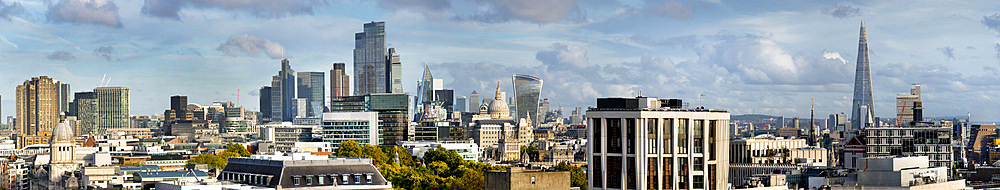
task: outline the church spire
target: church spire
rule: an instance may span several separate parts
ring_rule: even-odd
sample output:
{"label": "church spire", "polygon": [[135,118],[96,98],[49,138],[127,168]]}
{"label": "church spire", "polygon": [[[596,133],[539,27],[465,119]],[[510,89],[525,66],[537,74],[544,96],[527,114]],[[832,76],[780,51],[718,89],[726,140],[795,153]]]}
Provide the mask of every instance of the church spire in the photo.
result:
{"label": "church spire", "polygon": [[497,81],[497,85],[495,95],[495,99],[500,100],[501,100],[505,97],[501,97],[500,82],[501,81]]}

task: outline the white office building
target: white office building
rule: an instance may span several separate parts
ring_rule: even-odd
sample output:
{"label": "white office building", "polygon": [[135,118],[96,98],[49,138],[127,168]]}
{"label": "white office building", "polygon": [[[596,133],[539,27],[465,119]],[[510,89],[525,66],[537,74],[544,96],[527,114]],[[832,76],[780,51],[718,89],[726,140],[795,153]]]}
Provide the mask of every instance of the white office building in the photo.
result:
{"label": "white office building", "polygon": [[380,136],[380,131],[378,123],[378,112],[328,112],[323,114],[322,121],[322,141],[331,143],[335,147],[339,147],[339,143],[346,141],[354,141],[363,144],[377,145],[382,144]]}
{"label": "white office building", "polygon": [[586,114],[588,126],[588,181],[589,189],[728,189],[729,152],[728,128],[730,113],[723,110],[682,108],[680,100],[662,100],[651,97],[641,97],[634,98],[597,98],[597,107],[589,109]]}

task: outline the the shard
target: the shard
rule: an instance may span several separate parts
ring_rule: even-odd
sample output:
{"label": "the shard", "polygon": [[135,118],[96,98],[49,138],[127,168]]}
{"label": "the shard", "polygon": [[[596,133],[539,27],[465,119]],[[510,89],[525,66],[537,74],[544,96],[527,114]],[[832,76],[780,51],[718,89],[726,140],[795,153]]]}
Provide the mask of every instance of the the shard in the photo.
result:
{"label": "the shard", "polygon": [[866,127],[870,124],[874,123],[873,118],[874,113],[873,98],[872,100],[873,95],[869,57],[868,43],[867,43],[865,27],[864,23],[862,21],[860,32],[860,36],[855,80],[854,87],[854,92],[851,121],[852,125],[852,129],[860,129]]}

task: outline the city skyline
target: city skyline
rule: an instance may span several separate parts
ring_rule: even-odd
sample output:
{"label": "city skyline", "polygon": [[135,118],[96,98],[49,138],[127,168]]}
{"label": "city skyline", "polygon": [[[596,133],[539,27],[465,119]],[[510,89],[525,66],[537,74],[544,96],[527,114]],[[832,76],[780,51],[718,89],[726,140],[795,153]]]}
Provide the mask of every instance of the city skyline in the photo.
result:
{"label": "city skyline", "polygon": [[[568,1],[554,5],[530,5],[491,1],[432,4],[387,1],[367,2],[337,2],[315,6],[302,2],[283,7],[226,6],[222,4],[180,4],[177,11],[144,6],[142,2],[106,1],[92,11],[108,17],[62,14],[51,10],[87,9],[62,1],[51,3],[20,1],[0,1],[0,7],[18,11],[0,13],[0,48],[0,100],[4,117],[14,115],[14,87],[35,76],[48,76],[74,85],[73,92],[96,87],[106,73],[111,85],[132,88],[132,115],[158,114],[168,107],[170,95],[188,95],[191,102],[238,101],[250,110],[257,110],[258,91],[280,68],[280,59],[287,57],[297,72],[325,72],[337,61],[352,65],[353,33],[363,32],[362,23],[386,21],[385,49],[396,48],[402,56],[403,91],[416,96],[412,84],[421,76],[421,64],[435,68],[435,77],[446,79],[445,87],[463,95],[473,91],[490,91],[495,81],[501,81],[505,92],[514,92],[507,78],[514,74],[527,74],[547,80],[540,98],[550,98],[553,107],[592,107],[596,97],[633,96],[640,90],[647,94],[683,99],[693,107],[702,106],[729,110],[733,115],[754,113],[804,117],[809,113],[809,97],[816,96],[816,114],[851,112],[851,93],[857,54],[858,26],[863,18],[867,27],[876,116],[893,119],[894,94],[905,94],[913,82],[924,85],[926,116],[963,116],[970,111],[974,120],[1000,120],[1000,111],[989,107],[1000,102],[988,96],[997,93],[997,35],[1000,30],[1000,14],[985,8],[996,5],[966,3],[854,2],[795,2],[772,7],[748,2],[716,2],[688,1],[640,2]],[[462,9],[481,6],[488,10],[470,13]],[[211,31],[193,30],[209,25],[220,27]],[[919,7],[923,14],[908,13]],[[805,17],[812,22],[798,22]],[[356,73],[348,66],[346,73]]]}

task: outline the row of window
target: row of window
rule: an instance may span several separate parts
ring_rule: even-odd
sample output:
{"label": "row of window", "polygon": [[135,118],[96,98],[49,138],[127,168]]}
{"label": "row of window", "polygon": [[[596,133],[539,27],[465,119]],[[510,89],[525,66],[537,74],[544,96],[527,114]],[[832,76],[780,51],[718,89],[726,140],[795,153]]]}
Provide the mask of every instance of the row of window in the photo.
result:
{"label": "row of window", "polygon": [[[318,185],[330,185],[335,183],[340,184],[362,184],[362,177],[364,177],[364,183],[368,184],[372,183],[373,174],[369,173],[367,174],[346,174],[340,175],[336,174],[320,175],[316,175],[294,176],[292,177],[294,185],[298,186],[301,185],[307,186]],[[337,179],[341,179],[338,183]]]}

